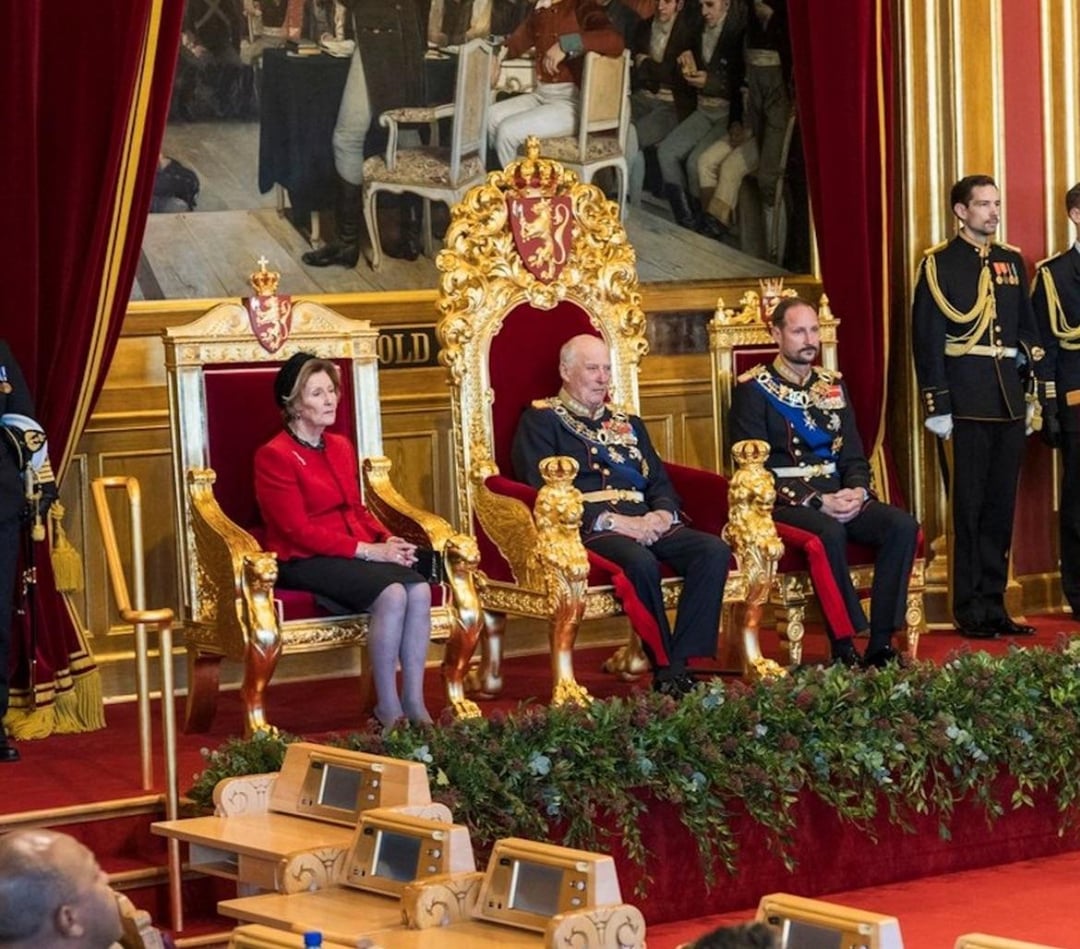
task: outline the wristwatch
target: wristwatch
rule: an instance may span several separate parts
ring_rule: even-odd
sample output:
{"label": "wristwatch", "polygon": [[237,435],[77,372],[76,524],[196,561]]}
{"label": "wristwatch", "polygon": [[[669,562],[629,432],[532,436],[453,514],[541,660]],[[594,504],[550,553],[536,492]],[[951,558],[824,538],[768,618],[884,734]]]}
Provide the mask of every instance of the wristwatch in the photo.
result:
{"label": "wristwatch", "polygon": [[611,512],[605,512],[598,517],[596,523],[596,529],[602,531],[609,531],[613,529],[615,525],[615,515]]}

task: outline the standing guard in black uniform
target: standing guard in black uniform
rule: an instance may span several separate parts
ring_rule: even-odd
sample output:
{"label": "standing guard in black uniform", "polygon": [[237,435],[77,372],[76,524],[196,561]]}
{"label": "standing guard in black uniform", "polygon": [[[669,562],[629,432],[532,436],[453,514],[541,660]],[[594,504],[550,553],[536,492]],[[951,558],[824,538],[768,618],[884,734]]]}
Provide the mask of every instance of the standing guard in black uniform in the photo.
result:
{"label": "standing guard in black uniform", "polygon": [[[51,499],[54,495],[51,469],[48,465],[43,433],[34,418],[34,404],[21,370],[5,340],[0,339],[0,763],[18,761],[20,756],[16,748],[9,744],[2,722],[9,706],[13,600],[23,522],[28,512],[26,471],[29,464],[39,464],[41,480],[48,479]],[[39,489],[34,481],[31,494]]]}
{"label": "standing guard in black uniform", "polygon": [[1043,393],[1047,408],[1055,407],[1059,428],[1053,425],[1054,413],[1044,419],[1043,438],[1052,447],[1060,446],[1062,454],[1062,472],[1059,518],[1062,591],[1076,619],[1080,620],[1080,474],[1080,183],[1067,191],[1065,200],[1067,213],[1076,228],[1077,240],[1067,251],[1038,264],[1032,298],[1036,322],[1045,350],[1046,376]]}
{"label": "standing guard in black uniform", "polygon": [[[556,397],[536,401],[521,417],[511,450],[515,476],[539,489],[544,484],[538,465],[546,457],[558,455],[573,457],[580,467],[573,485],[583,493],[582,541],[589,550],[621,567],[654,623],[634,625],[654,668],[654,689],[676,697],[689,691],[695,683],[685,664],[688,658],[714,655],[730,555],[730,548],[718,537],[686,527],[680,516],[680,501],[641,419],[606,405],[611,373],[610,354],[604,341],[588,334],[569,339],[560,352],[560,373],[564,385]],[[669,565],[684,578],[674,632],[669,628],[660,585],[662,563]]]}
{"label": "standing guard in black uniform", "polygon": [[[899,658],[891,643],[894,633],[905,626],[908,585],[918,540],[918,523],[905,511],[877,500],[871,490],[870,466],[864,454],[851,403],[840,374],[815,365],[821,347],[818,314],[807,301],[793,297],[782,299],[773,312],[771,333],[780,350],[772,365],[759,365],[740,375],[732,397],[730,420],[732,442],[755,438],[771,445],[767,466],[777,481],[773,520],[819,541],[820,553],[809,543],[805,544],[810,574],[825,620],[834,662],[854,667],[861,661],[851,637],[870,629],[870,639],[862,664],[880,667]],[[847,556],[848,540],[876,547],[869,623],[851,580]]]}
{"label": "standing guard in black uniform", "polygon": [[1016,495],[1026,432],[1041,426],[1041,407],[1035,397],[1026,397],[1023,374],[1043,379],[1045,365],[1030,301],[1024,263],[1018,249],[992,240],[999,223],[1000,195],[994,180],[985,174],[964,177],[952,187],[950,202],[962,228],[957,236],[926,251],[918,273],[913,305],[913,341],[915,366],[923,398],[927,428],[941,439],[955,438],[949,490],[954,540],[951,562],[953,620],[962,636],[986,640],[1001,635],[1032,635],[1035,629],[1010,619],[1004,605]]}

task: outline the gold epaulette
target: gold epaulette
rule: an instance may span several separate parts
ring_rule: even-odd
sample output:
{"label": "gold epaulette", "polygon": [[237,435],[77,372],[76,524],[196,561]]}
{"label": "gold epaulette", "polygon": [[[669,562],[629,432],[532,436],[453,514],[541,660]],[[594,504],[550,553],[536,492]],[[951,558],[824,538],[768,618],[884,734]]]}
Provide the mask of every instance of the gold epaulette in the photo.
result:
{"label": "gold epaulette", "polygon": [[839,383],[842,379],[842,372],[838,370],[834,370],[823,367],[816,367],[816,371],[819,378],[830,384]]}
{"label": "gold epaulette", "polygon": [[766,368],[764,364],[759,363],[748,370],[740,374],[737,378],[737,382],[741,383],[749,381],[756,377],[759,372]]}
{"label": "gold epaulette", "polygon": [[944,240],[926,249],[922,252],[924,257],[934,254],[942,250],[950,244],[951,240]]}
{"label": "gold epaulette", "polygon": [[997,246],[1003,249],[1022,255],[1022,252],[1019,247],[1003,242],[994,242]]}
{"label": "gold epaulette", "polygon": [[548,397],[546,398],[534,399],[531,403],[531,408],[542,409],[548,409],[558,402],[558,397]]}

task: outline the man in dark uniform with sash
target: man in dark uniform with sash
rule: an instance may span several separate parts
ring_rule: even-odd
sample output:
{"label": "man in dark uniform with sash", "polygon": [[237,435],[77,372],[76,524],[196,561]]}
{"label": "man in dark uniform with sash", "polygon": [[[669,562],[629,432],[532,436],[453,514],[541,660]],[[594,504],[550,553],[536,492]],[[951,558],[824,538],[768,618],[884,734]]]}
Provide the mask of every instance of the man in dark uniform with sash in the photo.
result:
{"label": "man in dark uniform with sash", "polygon": [[1004,603],[1016,496],[1027,422],[1029,430],[1042,423],[1038,403],[1026,400],[1021,370],[1042,378],[1045,369],[1028,291],[1024,263],[1018,249],[992,241],[1000,216],[1000,196],[992,177],[974,174],[953,185],[949,202],[962,227],[957,236],[926,251],[918,273],[913,305],[914,360],[926,414],[925,426],[940,438],[955,440],[949,491],[954,536],[951,560],[953,620],[965,637],[984,639],[1005,635],[1031,635],[1035,630],[1008,617]]}
{"label": "man in dark uniform with sash", "polygon": [[[575,458],[580,468],[574,484],[583,494],[582,540],[589,550],[621,567],[653,622],[635,622],[635,628],[654,667],[654,688],[677,697],[694,685],[686,664],[688,658],[715,655],[723,594],[730,560],[730,548],[718,537],[687,527],[680,516],[680,501],[640,418],[606,404],[612,364],[606,343],[595,336],[580,335],[565,343],[560,354],[561,390],[557,396],[534,402],[521,418],[513,444],[512,459],[516,477],[538,488],[543,485],[538,463],[548,456],[561,455]],[[660,587],[660,564],[667,564],[685,579],[674,630],[669,627]]]}
{"label": "man in dark uniform with sash", "polygon": [[[812,582],[823,612],[835,663],[853,666],[861,661],[851,637],[869,629],[870,639],[862,663],[879,667],[899,658],[891,643],[894,632],[905,627],[908,584],[917,544],[918,524],[908,513],[877,500],[870,487],[870,471],[841,374],[815,365],[820,349],[820,331],[817,311],[803,299],[794,297],[782,299],[772,313],[771,334],[780,351],[771,365],[758,365],[741,375],[733,394],[730,419],[732,441],[757,438],[771,445],[767,467],[776,479],[777,497],[773,515],[786,541],[800,541],[807,555]],[[850,577],[846,551],[849,540],[876,548],[869,623]]]}
{"label": "man in dark uniform with sash", "polygon": [[[1038,330],[1045,349],[1046,370],[1043,392],[1047,413],[1044,419],[1043,437],[1052,446],[1061,446],[1062,472],[1059,518],[1062,591],[1076,619],[1080,620],[1080,465],[1080,183],[1067,191],[1065,201],[1068,216],[1076,228],[1077,242],[1064,252],[1039,264],[1034,283],[1032,301]],[[1060,431],[1053,424],[1055,418],[1060,424]]]}

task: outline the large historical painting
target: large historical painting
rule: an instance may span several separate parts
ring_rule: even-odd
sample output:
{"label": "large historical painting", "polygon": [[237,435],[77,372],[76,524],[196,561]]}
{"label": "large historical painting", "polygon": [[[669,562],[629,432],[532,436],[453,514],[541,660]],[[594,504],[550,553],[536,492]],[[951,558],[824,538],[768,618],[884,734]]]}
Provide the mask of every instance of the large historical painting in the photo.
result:
{"label": "large historical painting", "polygon": [[[403,76],[392,53],[376,70],[371,98],[399,105],[429,105],[453,101],[458,48],[476,36],[501,43],[535,12],[529,0],[423,0],[394,4],[363,0],[347,6],[332,0],[188,0],[158,178],[132,300],[211,298],[246,294],[245,277],[255,259],[265,254],[293,294],[433,288],[437,278],[434,262],[409,243],[409,229],[424,225],[422,215],[394,194],[379,197],[379,231],[392,256],[374,271],[362,226],[357,266],[309,266],[302,256],[336,239],[342,199],[332,141],[364,6],[417,9],[416,63],[422,82]],[[811,270],[810,233],[804,170],[790,76],[784,0],[656,0],[654,17],[643,19],[633,11],[649,0],[539,0],[542,7],[565,3],[601,7],[632,53],[631,125],[626,148],[630,173],[625,220],[644,284],[741,279]],[[519,94],[534,72],[527,56],[501,64],[496,100]],[[687,144],[676,149],[657,136],[657,117],[674,102],[679,113],[670,124]],[[742,120],[713,110],[717,81],[744,105]],[[678,42],[692,48],[688,65],[683,54],[676,79],[664,75],[664,55]],[[714,78],[688,100],[671,89],[697,70]],[[386,147],[376,116],[365,146],[367,155]],[[608,168],[594,182],[616,198],[618,181]],[[448,217],[444,207],[431,208],[431,226],[437,239]],[[409,89],[421,102],[392,101]],[[712,73],[712,62],[739,60]],[[489,169],[499,161],[489,148]]]}

